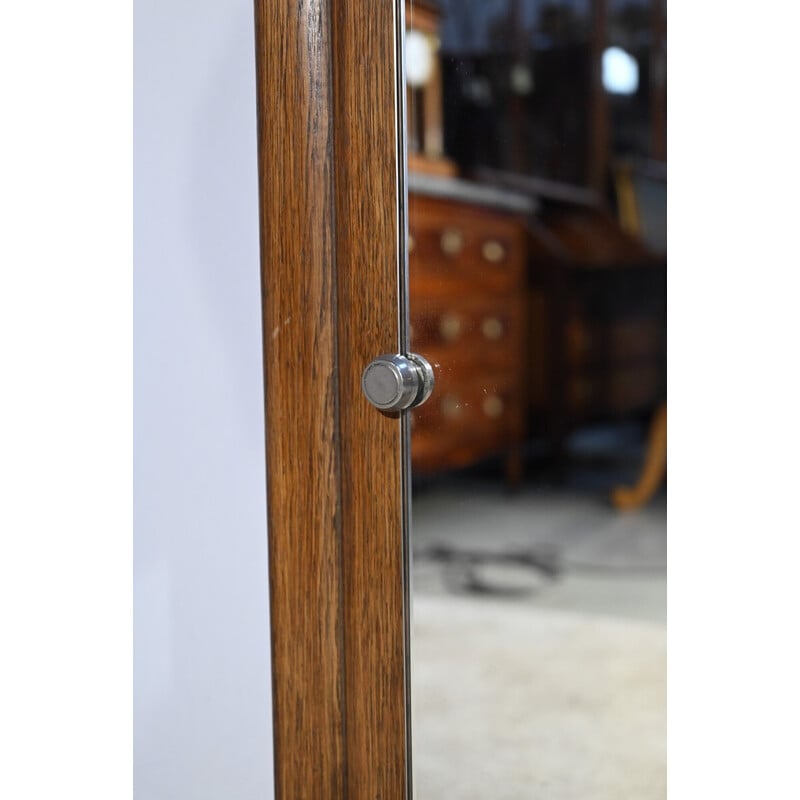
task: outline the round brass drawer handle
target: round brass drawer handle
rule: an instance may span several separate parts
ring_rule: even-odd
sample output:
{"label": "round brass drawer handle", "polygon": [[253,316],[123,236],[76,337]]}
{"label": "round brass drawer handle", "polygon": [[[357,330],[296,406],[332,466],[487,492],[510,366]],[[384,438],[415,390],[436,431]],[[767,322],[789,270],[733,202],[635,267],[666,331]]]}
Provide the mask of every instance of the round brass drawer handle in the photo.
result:
{"label": "round brass drawer handle", "polygon": [[506,249],[503,244],[496,240],[491,239],[484,242],[482,246],[482,254],[484,259],[491,263],[499,263],[506,259]]}
{"label": "round brass drawer handle", "polygon": [[492,316],[483,319],[481,326],[483,337],[490,341],[498,341],[503,337],[504,331],[504,327],[502,321],[496,317]]}
{"label": "round brass drawer handle", "polygon": [[462,232],[456,228],[448,228],[443,231],[440,238],[440,245],[444,254],[448,256],[453,257],[459,254],[463,248],[464,244],[464,237]]}
{"label": "round brass drawer handle", "polygon": [[462,328],[461,318],[457,314],[451,313],[444,313],[439,320],[439,332],[443,340],[448,342],[452,342],[459,338]]}
{"label": "round brass drawer handle", "polygon": [[485,397],[482,404],[483,410],[487,417],[494,419],[501,417],[504,411],[504,404],[502,398],[494,393]]}
{"label": "round brass drawer handle", "polygon": [[454,395],[447,395],[440,401],[440,409],[443,416],[447,419],[454,419],[461,415],[463,406],[458,396]]}

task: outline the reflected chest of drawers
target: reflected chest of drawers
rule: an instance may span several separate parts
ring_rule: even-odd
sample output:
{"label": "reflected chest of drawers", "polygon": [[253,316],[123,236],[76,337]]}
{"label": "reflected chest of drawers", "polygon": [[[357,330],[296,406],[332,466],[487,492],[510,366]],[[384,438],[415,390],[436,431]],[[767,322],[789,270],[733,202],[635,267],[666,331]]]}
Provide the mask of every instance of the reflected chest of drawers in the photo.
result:
{"label": "reflected chest of drawers", "polygon": [[520,448],[525,435],[526,389],[524,382],[525,346],[525,217],[532,209],[528,198],[486,190],[459,180],[410,177],[409,205],[409,260],[411,343],[414,350],[424,355],[435,365],[437,386],[431,399],[412,413],[412,464],[416,474],[466,466],[490,456],[505,456],[507,477],[517,480],[521,465]]}
{"label": "reflected chest of drawers", "polygon": [[544,199],[535,223],[529,226],[528,250],[530,298],[529,329],[529,360],[531,421],[533,434],[544,434],[557,464],[566,464],[568,436],[587,424],[647,418],[666,398],[666,257],[649,251],[642,243],[625,233],[608,211],[596,206]]}

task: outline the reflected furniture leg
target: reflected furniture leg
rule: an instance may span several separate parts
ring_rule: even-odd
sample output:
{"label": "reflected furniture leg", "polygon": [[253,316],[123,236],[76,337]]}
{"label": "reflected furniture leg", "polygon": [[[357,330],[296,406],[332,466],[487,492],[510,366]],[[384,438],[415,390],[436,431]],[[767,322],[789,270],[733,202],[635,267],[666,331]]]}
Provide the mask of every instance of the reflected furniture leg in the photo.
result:
{"label": "reflected furniture leg", "polygon": [[642,470],[636,483],[633,487],[617,487],[612,491],[611,500],[614,507],[620,510],[631,510],[639,508],[646,504],[653,496],[661,484],[666,474],[667,460],[667,409],[666,404],[662,404],[657,410],[651,425],[646,453]]}

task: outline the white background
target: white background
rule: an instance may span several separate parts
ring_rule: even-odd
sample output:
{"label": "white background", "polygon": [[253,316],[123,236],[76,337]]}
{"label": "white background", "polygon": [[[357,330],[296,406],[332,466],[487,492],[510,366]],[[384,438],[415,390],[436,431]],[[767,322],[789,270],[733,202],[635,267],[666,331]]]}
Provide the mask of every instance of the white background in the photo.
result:
{"label": "white background", "polygon": [[137,800],[246,800],[272,797],[272,764],[263,393],[260,302],[253,4],[251,0],[137,0],[134,18],[134,785]]}

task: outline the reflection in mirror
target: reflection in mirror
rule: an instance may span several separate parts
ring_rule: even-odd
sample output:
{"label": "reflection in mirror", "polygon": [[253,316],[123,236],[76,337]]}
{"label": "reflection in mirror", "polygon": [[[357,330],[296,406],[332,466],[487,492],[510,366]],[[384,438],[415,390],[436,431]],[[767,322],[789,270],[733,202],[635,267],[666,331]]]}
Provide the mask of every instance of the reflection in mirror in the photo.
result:
{"label": "reflection in mirror", "polygon": [[664,0],[415,0],[406,4],[406,74],[411,348],[436,366],[436,388],[428,402],[412,411],[413,526],[412,736],[415,797],[436,798],[663,798],[666,793],[665,668],[666,630],[666,14]]}

